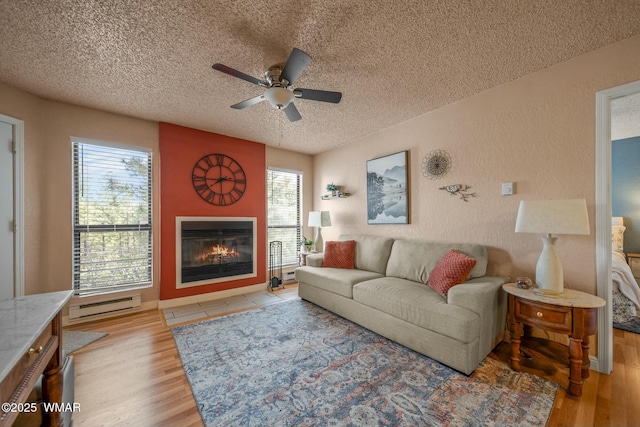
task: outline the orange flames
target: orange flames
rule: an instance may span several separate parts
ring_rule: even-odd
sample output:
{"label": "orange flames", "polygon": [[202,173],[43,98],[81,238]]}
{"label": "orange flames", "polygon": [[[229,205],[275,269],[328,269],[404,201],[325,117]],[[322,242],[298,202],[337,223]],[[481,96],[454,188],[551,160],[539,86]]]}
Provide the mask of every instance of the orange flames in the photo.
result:
{"label": "orange flames", "polygon": [[222,260],[227,261],[234,258],[238,258],[238,252],[233,249],[225,247],[226,246],[217,245],[212,247],[210,252],[206,254],[205,258],[208,260]]}

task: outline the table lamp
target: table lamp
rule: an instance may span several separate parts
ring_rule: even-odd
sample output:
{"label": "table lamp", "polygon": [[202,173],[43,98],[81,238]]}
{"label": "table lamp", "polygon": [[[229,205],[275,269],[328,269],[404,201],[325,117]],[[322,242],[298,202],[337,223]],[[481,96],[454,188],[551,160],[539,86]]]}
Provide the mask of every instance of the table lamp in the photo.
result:
{"label": "table lamp", "polygon": [[547,234],[542,238],[543,244],[543,249],[537,263],[535,282],[544,293],[556,294],[564,292],[563,269],[555,248],[555,243],[557,239],[553,234],[565,234],[586,235],[590,234],[589,222],[587,208],[585,199],[566,199],[564,200],[520,201],[515,229],[515,233],[536,233]]}
{"label": "table lamp", "polygon": [[310,211],[309,214],[308,227],[316,227],[316,231],[315,235],[314,246],[315,250],[322,252],[324,247],[321,232],[322,227],[326,227],[331,226],[331,222],[330,215],[329,211]]}

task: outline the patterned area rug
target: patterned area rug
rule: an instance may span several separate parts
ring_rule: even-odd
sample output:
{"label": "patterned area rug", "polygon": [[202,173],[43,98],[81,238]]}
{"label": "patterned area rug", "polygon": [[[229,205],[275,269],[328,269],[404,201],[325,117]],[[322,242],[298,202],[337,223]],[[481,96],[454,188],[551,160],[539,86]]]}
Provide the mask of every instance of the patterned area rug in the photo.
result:
{"label": "patterned area rug", "polygon": [[513,371],[507,365],[489,358],[469,377],[305,301],[293,300],[198,323],[177,327],[172,330],[183,365],[204,422],[207,426],[295,426],[299,425],[358,426],[459,426],[494,425],[545,426],[553,406],[558,385],[535,376]]}
{"label": "patterned area rug", "polygon": [[640,334],[640,317],[635,317],[630,320],[626,322],[622,323],[613,322],[613,327],[617,329],[619,329],[638,334]]}

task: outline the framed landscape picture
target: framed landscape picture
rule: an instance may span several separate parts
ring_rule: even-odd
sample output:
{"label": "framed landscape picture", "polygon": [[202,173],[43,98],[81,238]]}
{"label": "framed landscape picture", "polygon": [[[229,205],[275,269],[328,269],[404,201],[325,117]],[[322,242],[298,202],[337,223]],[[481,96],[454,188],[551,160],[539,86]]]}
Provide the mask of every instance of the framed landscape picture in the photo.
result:
{"label": "framed landscape picture", "polygon": [[407,167],[408,151],[397,153],[367,161],[367,224],[409,224],[408,179]]}

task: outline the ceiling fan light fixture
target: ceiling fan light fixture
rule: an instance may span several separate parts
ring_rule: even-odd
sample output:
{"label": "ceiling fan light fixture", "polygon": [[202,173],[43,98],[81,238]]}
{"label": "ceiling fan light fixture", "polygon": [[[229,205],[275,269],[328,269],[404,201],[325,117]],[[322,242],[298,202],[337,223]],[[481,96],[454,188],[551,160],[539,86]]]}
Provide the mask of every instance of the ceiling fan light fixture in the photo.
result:
{"label": "ceiling fan light fixture", "polygon": [[264,88],[263,94],[232,105],[231,108],[239,110],[246,108],[266,100],[275,108],[283,111],[290,122],[294,122],[303,118],[293,102],[294,98],[331,103],[339,103],[343,93],[322,90],[295,88],[290,87],[311,62],[311,57],[300,49],[294,48],[286,62],[273,65],[264,73],[264,80],[261,80],[219,63],[212,65],[213,69]]}
{"label": "ceiling fan light fixture", "polygon": [[265,91],[264,96],[272,106],[278,109],[285,109],[294,98],[293,92],[281,87],[271,87]]}

